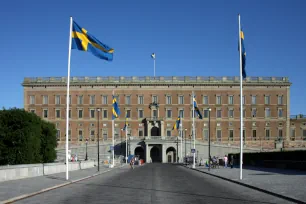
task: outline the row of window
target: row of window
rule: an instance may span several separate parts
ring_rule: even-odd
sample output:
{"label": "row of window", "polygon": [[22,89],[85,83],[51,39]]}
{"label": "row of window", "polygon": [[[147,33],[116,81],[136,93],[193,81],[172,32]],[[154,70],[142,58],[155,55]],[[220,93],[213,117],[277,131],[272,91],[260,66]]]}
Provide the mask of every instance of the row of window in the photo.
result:
{"label": "row of window", "polygon": [[[90,95],[89,98],[89,104],[91,105],[95,105],[96,103],[96,96],[94,95]],[[271,104],[271,96],[269,95],[265,95],[264,98],[265,104],[267,105]],[[42,98],[42,104],[48,104],[49,102],[49,96],[47,95],[43,95]],[[84,95],[79,95],[77,100],[77,104],[81,104],[80,105],[84,103]],[[222,104],[222,96],[217,94],[215,103],[219,105],[220,104]],[[131,105],[131,95],[127,95],[126,97],[125,95],[125,104],[129,105],[130,103]],[[209,101],[209,97],[207,96],[203,96],[203,98],[202,103],[206,105],[210,104]],[[108,97],[109,96],[106,95],[102,96],[102,104],[109,104],[108,101]],[[185,104],[184,101],[184,97],[185,96],[182,95],[178,96],[178,104]],[[144,96],[142,95],[138,95],[138,104],[144,104]],[[61,95],[56,95],[55,98],[55,104],[61,104]],[[172,96],[167,94],[166,99],[166,104],[172,104]],[[252,94],[251,99],[251,104],[257,104],[257,96]],[[228,95],[228,104],[234,104],[234,95],[230,95],[229,97]],[[283,105],[283,96],[279,94],[278,99],[278,105]],[[35,96],[31,94],[29,103],[31,104],[35,104]],[[158,96],[153,94],[152,98],[152,102],[157,103],[158,103]],[[243,104],[245,104],[245,96],[243,96]],[[71,94],[69,98],[69,102],[71,105]],[[192,104],[192,97],[190,97],[190,104]],[[118,102],[119,100],[119,96],[117,95],[116,97]],[[239,99],[236,103],[240,103]]]}
{"label": "row of window", "polygon": [[[258,139],[269,140],[271,139],[271,129],[265,129],[265,134],[264,138],[259,138],[257,134],[257,130],[256,129],[252,129],[251,134],[251,140],[257,141]],[[93,141],[95,141],[97,137],[96,132],[95,130],[90,130],[90,134],[89,135],[88,140]],[[78,135],[78,141],[86,141],[83,130],[79,130],[77,131]],[[216,133],[216,141],[222,141],[222,130],[217,128]],[[234,141],[234,131],[235,130],[232,129],[228,130],[228,140],[230,141]],[[108,138],[108,130],[109,129],[106,128],[102,129],[102,138],[100,139],[107,140]],[[203,129],[203,140],[208,141],[209,134],[209,130],[207,129]],[[120,137],[120,133],[121,129],[119,128],[115,128],[115,139],[119,139]],[[284,132],[283,134],[283,129],[278,129],[277,136],[279,139],[283,138]],[[138,136],[141,136],[140,137],[144,136],[144,131],[141,127],[141,129],[138,129]],[[173,136],[172,133],[173,132],[171,129],[167,129],[166,132],[166,136]],[[291,129],[290,137],[295,139],[295,129]],[[306,139],[306,129],[302,129],[302,139]],[[61,132],[58,128],[57,133],[57,140],[61,140]],[[69,142],[71,139],[71,130],[69,130],[69,138],[68,136]],[[131,136],[131,131],[128,127],[128,137]],[[245,130],[243,130],[243,139],[245,142]],[[183,135],[185,135],[184,132],[183,130]],[[177,133],[174,135],[177,136]]]}
{"label": "row of window", "polygon": [[[101,117],[105,119],[109,118],[108,117],[108,110],[106,109],[101,109]],[[90,109],[89,112],[90,118],[96,118],[97,110],[95,109]],[[173,117],[172,110],[170,109],[166,109],[166,118],[168,119],[172,119]],[[82,119],[84,116],[84,110],[82,109],[78,109],[77,112],[77,118]],[[222,109],[217,107],[216,112],[216,118],[222,118]],[[277,108],[277,115],[279,118],[284,117],[283,109],[281,108]],[[271,117],[271,108],[265,108],[265,117],[267,118]],[[230,118],[234,118],[234,108],[230,108],[228,111],[228,117]],[[142,109],[138,109],[138,118],[140,119],[144,118],[144,110]],[[257,108],[252,108],[251,111],[251,116],[254,118],[258,117],[257,116]],[[55,118],[61,118],[61,110],[56,108],[55,113]],[[158,109],[157,111],[156,109],[151,111],[151,117],[155,117],[155,118],[159,117],[158,114]],[[47,109],[43,109],[43,118],[48,118],[49,116],[49,110]],[[203,117],[208,119],[209,115],[209,110],[205,109],[203,111]],[[126,110],[124,115],[128,118],[131,118],[131,110]],[[179,109],[179,114],[183,119],[184,117],[184,109]],[[246,113],[246,112],[245,108],[243,112],[243,117],[245,117]],[[69,118],[71,118],[71,110],[69,110]],[[34,109],[29,110],[34,113],[36,113]],[[191,109],[191,113],[192,115],[192,111]]]}

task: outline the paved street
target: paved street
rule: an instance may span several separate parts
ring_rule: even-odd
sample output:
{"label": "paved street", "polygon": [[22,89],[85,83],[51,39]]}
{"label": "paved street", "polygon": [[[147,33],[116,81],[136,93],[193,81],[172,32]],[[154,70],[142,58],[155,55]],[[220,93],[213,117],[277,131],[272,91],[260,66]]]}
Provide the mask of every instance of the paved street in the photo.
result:
{"label": "paved street", "polygon": [[140,203],[164,203],[168,204],[175,203],[175,204],[182,203],[248,203],[288,203],[288,202],[266,194],[235,184],[194,171],[181,166],[168,164],[147,164],[143,166],[139,167],[132,170],[127,167],[119,168],[104,174],[60,188],[17,202],[20,203],[131,203],[135,204]]}

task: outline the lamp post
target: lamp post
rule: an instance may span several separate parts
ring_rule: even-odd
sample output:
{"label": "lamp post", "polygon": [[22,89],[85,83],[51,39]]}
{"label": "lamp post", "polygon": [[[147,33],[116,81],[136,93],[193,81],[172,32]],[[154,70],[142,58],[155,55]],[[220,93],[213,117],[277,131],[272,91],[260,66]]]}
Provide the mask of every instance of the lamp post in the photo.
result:
{"label": "lamp post", "polygon": [[176,157],[176,162],[177,164],[179,159],[178,156],[178,135],[177,137],[177,144]]}
{"label": "lamp post", "polygon": [[99,134],[100,136],[99,131],[99,118],[100,108],[97,109],[98,113],[97,115],[98,119],[98,131],[97,135],[98,143],[98,148],[97,146],[98,150],[97,153],[98,151],[98,172],[99,170]]}
{"label": "lamp post", "polygon": [[186,155],[187,157],[186,152],[187,154],[186,150],[187,151],[186,147],[186,143],[187,137],[186,138],[187,134],[187,129],[185,129],[185,138],[184,136],[185,140],[185,161],[187,159]]}
{"label": "lamp post", "polygon": [[86,150],[85,161],[89,160],[88,159],[88,155],[87,150],[88,139],[86,139]]}
{"label": "lamp post", "polygon": [[211,166],[210,163],[211,158],[210,151],[210,117],[211,113],[210,115],[211,111],[211,108],[207,108],[209,115],[209,123],[208,121],[209,125],[208,123],[209,128],[208,137],[209,142],[208,149],[208,158],[209,156],[208,161],[209,166],[208,170],[210,171]]}

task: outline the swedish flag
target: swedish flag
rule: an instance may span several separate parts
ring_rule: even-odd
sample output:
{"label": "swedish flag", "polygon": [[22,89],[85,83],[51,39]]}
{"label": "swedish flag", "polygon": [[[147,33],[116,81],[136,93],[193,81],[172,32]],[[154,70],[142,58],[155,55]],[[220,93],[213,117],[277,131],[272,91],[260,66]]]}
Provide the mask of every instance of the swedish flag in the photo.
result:
{"label": "swedish flag", "polygon": [[201,112],[198,107],[197,104],[195,97],[194,96],[193,101],[194,109],[197,114],[199,117],[199,119],[202,119],[202,115]]}
{"label": "swedish flag", "polygon": [[123,129],[124,132],[127,128],[128,124],[127,119],[128,121],[127,115],[126,117],[125,125]]}
{"label": "swedish flag", "polygon": [[120,110],[115,97],[113,95],[113,102],[112,107],[113,105],[112,110],[112,118],[114,121],[114,119],[119,117],[120,113]]}
{"label": "swedish flag", "polygon": [[241,54],[242,62],[242,74],[243,78],[246,78],[246,68],[245,70],[246,62],[246,53],[244,45],[244,31],[243,33],[242,28],[240,32],[241,40],[241,44],[242,50]]}
{"label": "swedish flag", "polygon": [[113,49],[101,42],[96,38],[85,30],[85,29],[80,26],[74,21],[73,20],[72,37],[72,44],[71,49],[76,49],[87,52],[90,52],[97,57],[108,61],[112,61],[113,57],[114,49]]}
{"label": "swedish flag", "polygon": [[173,127],[172,130],[176,129],[177,130],[178,130],[181,122],[181,120],[180,116],[179,116],[176,121],[176,122]]}

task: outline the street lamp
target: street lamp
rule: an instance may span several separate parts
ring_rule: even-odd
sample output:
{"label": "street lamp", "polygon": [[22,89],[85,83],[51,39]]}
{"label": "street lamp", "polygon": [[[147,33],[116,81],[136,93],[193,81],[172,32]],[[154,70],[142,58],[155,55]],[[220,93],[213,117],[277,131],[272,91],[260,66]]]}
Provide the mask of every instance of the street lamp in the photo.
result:
{"label": "street lamp", "polygon": [[210,117],[211,113],[210,115],[211,111],[211,108],[207,108],[209,115],[209,123],[208,121],[209,125],[208,123],[209,128],[208,137],[209,142],[208,153],[209,158],[208,159],[209,169],[208,167],[209,172],[211,167],[210,160],[211,160],[210,149]]}
{"label": "street lamp", "polygon": [[187,157],[186,152],[187,154],[186,149],[186,144],[187,136],[186,138],[187,134],[187,129],[185,129],[185,138],[184,136],[185,140],[185,160],[187,159],[186,155]]}
{"label": "street lamp", "polygon": [[98,116],[97,114],[98,120],[98,131],[97,135],[98,135],[97,137],[98,141],[98,171],[99,171],[99,118],[100,108],[97,109],[98,113]]}
{"label": "street lamp", "polygon": [[179,160],[178,155],[178,135],[177,138],[177,144],[176,157],[176,163],[178,163],[178,158]]}
{"label": "street lamp", "polygon": [[88,155],[87,150],[88,139],[86,139],[86,150],[85,161],[89,160],[88,159]]}

